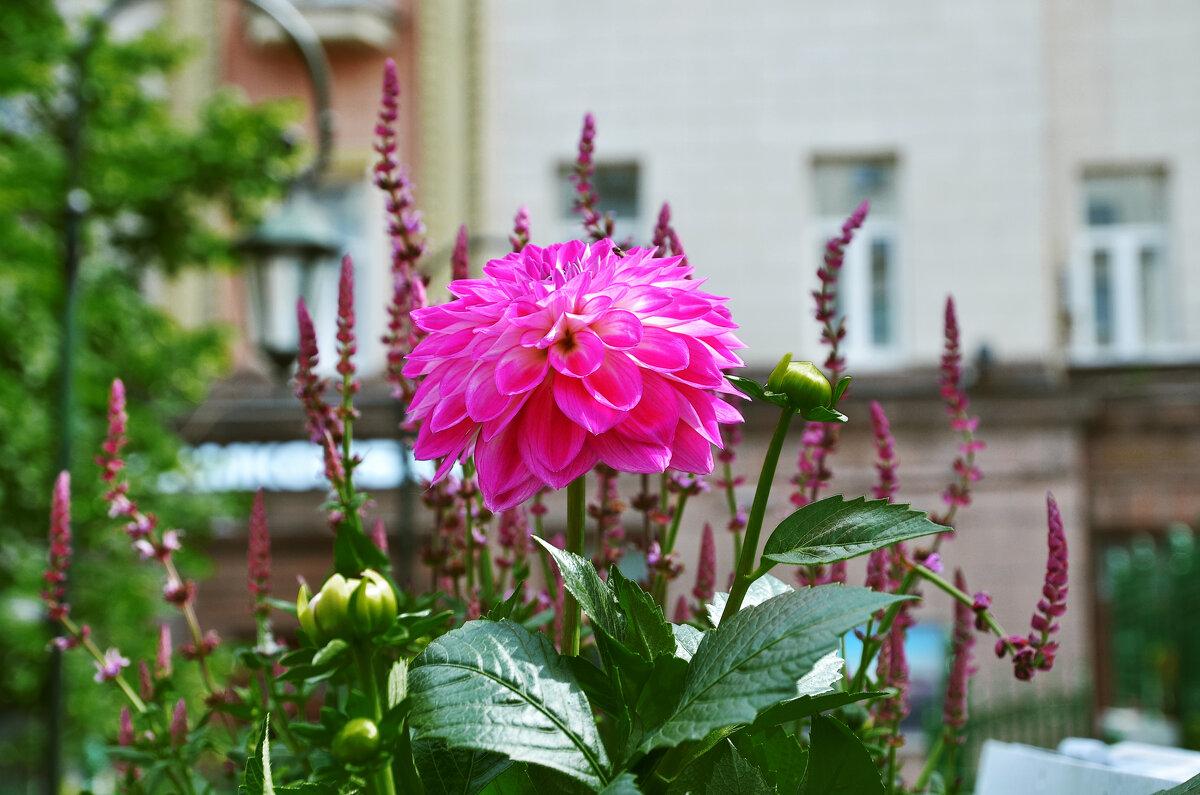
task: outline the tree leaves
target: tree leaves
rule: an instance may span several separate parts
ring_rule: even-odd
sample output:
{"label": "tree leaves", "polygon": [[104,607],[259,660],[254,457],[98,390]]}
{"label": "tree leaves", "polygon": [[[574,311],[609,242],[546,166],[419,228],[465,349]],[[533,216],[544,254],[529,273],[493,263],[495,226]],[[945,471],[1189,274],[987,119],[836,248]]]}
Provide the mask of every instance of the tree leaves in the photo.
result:
{"label": "tree leaves", "polygon": [[847,501],[839,494],[802,507],[786,518],[772,533],[764,547],[763,558],[778,563],[805,565],[820,565],[844,560],[909,539],[945,531],[945,527],[935,524],[923,513],[910,509],[908,505],[889,504],[886,500],[867,500],[863,496]]}
{"label": "tree leaves", "polygon": [[586,698],[567,665],[543,635],[535,635],[514,622],[472,621],[432,642],[411,664],[408,676],[408,694],[413,705],[410,721],[418,738],[442,739],[449,747],[504,754],[513,759],[554,768],[598,790],[609,779],[609,763]]}
{"label": "tree leaves", "polygon": [[724,727],[753,722],[758,712],[776,703],[796,697],[798,680],[835,646],[837,638],[898,598],[866,589],[832,585],[785,593],[744,609],[717,628],[706,633],[692,659],[683,692],[673,714],[656,731],[649,732],[640,749],[646,751],[703,738],[711,731]]}

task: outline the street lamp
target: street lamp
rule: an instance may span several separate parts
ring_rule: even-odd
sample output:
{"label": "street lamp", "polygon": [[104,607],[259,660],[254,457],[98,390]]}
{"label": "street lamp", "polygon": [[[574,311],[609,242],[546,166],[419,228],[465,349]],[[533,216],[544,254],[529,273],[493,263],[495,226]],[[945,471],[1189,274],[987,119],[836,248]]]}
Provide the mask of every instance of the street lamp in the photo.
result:
{"label": "street lamp", "polygon": [[342,242],[340,237],[309,191],[301,189],[292,193],[277,212],[240,242],[239,248],[251,257],[246,269],[248,279],[251,326],[259,348],[271,362],[280,378],[285,378],[299,350],[299,338],[295,309],[298,298],[303,298],[311,307],[323,272],[328,270]]}
{"label": "street lamp", "polygon": [[248,254],[247,271],[251,326],[256,342],[281,379],[285,377],[298,352],[299,342],[295,311],[297,300],[303,298],[311,306],[325,266],[333,265],[333,256],[341,249],[343,241],[317,203],[313,191],[328,162],[333,138],[333,116],[330,107],[329,64],[317,34],[299,11],[287,0],[247,0],[281,27],[302,58],[311,84],[318,128],[317,149],[313,162],[290,186],[283,206],[263,224],[240,241],[239,248]]}

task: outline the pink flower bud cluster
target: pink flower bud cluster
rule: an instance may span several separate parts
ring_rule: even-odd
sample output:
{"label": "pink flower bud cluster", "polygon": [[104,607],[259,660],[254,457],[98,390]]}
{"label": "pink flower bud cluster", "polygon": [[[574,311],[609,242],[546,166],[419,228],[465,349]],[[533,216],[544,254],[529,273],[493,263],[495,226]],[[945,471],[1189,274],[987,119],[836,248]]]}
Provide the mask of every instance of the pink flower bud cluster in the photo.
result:
{"label": "pink flower bud cluster", "polygon": [[[951,665],[947,682],[947,689],[943,707],[943,723],[946,728],[946,741],[961,745],[964,739],[960,732],[965,727],[968,717],[968,679],[976,671],[972,664],[971,650],[975,642],[971,624],[976,620],[976,614],[971,606],[955,600],[954,625],[951,648]],[[961,591],[966,592],[967,585],[962,570],[956,570],[954,584]]]}
{"label": "pink flower bud cluster", "polygon": [[1062,518],[1053,495],[1047,494],[1047,500],[1049,553],[1041,599],[1031,620],[1032,630],[1027,637],[1010,636],[997,642],[995,649],[998,658],[1011,653],[1016,679],[1030,680],[1037,670],[1047,671],[1052,668],[1059,645],[1050,638],[1060,629],[1056,620],[1065,613],[1068,587],[1068,555]]}
{"label": "pink flower bud cluster", "polygon": [[984,442],[974,439],[974,433],[978,426],[979,418],[970,416],[967,412],[969,401],[962,384],[961,355],[958,326],[953,298],[949,297],[946,304],[944,329],[945,343],[939,377],[940,389],[950,421],[951,428],[961,433],[963,440],[953,466],[958,480],[949,484],[942,496],[948,507],[946,512],[930,518],[939,524],[949,525],[957,508],[968,506],[971,501],[970,490],[971,484],[981,479],[982,473],[975,463],[975,453],[985,448]]}
{"label": "pink flower bud cluster", "polygon": [[647,570],[653,574],[661,574],[668,582],[677,578],[683,572],[683,566],[678,551],[664,553],[659,542],[656,540],[651,542],[646,555]]}
{"label": "pink flower bud cluster", "polygon": [[201,639],[199,643],[193,642],[188,642],[179,646],[179,652],[186,660],[195,661],[212,654],[221,643],[221,639],[215,630],[209,629]]}
{"label": "pink flower bud cluster", "polygon": [[270,607],[266,600],[270,593],[271,570],[270,541],[263,495],[261,488],[255,494],[251,514],[249,530],[248,573],[248,588],[252,595],[252,613],[264,617],[270,612]]}
{"label": "pink flower bud cluster", "polygon": [[374,169],[376,186],[385,192],[389,235],[392,242],[393,297],[388,309],[389,318],[388,333],[382,338],[388,349],[387,379],[393,386],[393,396],[408,404],[416,387],[401,372],[405,357],[421,338],[421,331],[411,322],[411,312],[427,305],[426,280],[416,269],[416,264],[426,250],[425,229],[421,214],[413,201],[411,180],[399,164],[396,124],[398,118],[400,89],[394,61],[389,58],[385,64],[380,111],[375,129],[375,150],[379,157]]}
{"label": "pink flower bud cluster", "polygon": [[437,581],[445,580],[451,583],[450,590],[456,590],[454,582],[465,573],[466,527],[466,506],[468,501],[461,496],[465,486],[470,491],[470,483],[465,484],[453,475],[435,482],[423,481],[422,500],[426,507],[433,512],[434,528],[431,540],[422,550],[422,561],[433,573]]}
{"label": "pink flower bud cluster", "polygon": [[522,205],[518,209],[514,217],[514,222],[513,231],[509,238],[513,253],[520,253],[531,240],[530,215],[527,206]]}
{"label": "pink flower bud cluster", "polygon": [[531,528],[528,521],[526,510],[520,506],[500,512],[497,533],[497,542],[501,553],[494,559],[497,566],[506,572],[522,566],[526,560],[530,548]]}
{"label": "pink flower bud cluster", "polygon": [[594,114],[586,113],[580,139],[575,169],[570,179],[575,186],[576,196],[573,206],[574,212],[582,216],[584,227],[594,241],[613,237],[614,223],[610,213],[602,217],[597,210],[598,196],[591,181],[595,171],[593,159],[594,141],[596,134]]}

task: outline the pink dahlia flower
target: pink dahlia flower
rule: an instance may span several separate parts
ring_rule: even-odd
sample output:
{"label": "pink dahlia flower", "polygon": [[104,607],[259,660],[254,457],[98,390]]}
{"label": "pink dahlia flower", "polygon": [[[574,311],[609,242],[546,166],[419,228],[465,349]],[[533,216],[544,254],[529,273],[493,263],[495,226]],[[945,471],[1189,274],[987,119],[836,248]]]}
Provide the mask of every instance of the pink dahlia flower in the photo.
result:
{"label": "pink dahlia flower", "polygon": [[443,476],[455,462],[473,455],[485,503],[494,512],[516,506],[545,486],[561,488],[600,462],[624,472],[657,473],[670,469],[707,474],[713,467],[712,445],[721,446],[719,423],[740,422],[742,415],[719,396],[733,391],[721,371],[743,365],[735,350],[743,347],[723,300],[703,291],[679,257],[655,258],[653,249],[632,249],[622,258],[607,239],[589,244],[578,241],[541,248],[533,245],[483,266],[484,278],[455,280],[449,288],[457,300],[415,311],[413,320],[427,334],[406,359],[404,376],[422,379],[410,407],[410,419],[422,420],[414,452],[419,459],[443,459],[437,477]]}

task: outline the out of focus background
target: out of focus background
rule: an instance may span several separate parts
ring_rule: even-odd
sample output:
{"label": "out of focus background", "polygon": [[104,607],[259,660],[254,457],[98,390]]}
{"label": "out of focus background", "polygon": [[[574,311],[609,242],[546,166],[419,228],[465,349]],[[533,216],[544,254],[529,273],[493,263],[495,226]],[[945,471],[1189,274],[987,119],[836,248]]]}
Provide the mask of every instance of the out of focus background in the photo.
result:
{"label": "out of focus background", "polygon": [[[596,188],[621,237],[646,245],[664,201],[691,263],[712,292],[729,297],[751,374],[764,375],[783,353],[823,361],[811,299],[824,242],[864,198],[872,211],[848,252],[838,295],[851,386],[833,490],[862,494],[875,479],[867,403],[880,401],[895,431],[902,501],[937,511],[960,439],[948,427],[936,384],[947,296],[956,301],[982,473],[942,555],[993,597],[1002,624],[1023,633],[1039,596],[1045,564],[1045,492],[1053,491],[1067,524],[1071,587],[1055,670],[1024,685],[981,644],[971,710],[976,741],[992,736],[1048,746],[1069,735],[1200,746],[1200,573],[1194,532],[1200,519],[1200,6],[1180,0],[826,3],[806,0],[576,4],[537,0],[221,0],[13,1],[0,9],[0,283],[0,540],[0,792],[42,791],[49,737],[62,736],[69,781],[92,783],[117,724],[82,658],[51,664],[38,599],[52,478],[64,466],[75,474],[78,560],[70,588],[76,615],[130,654],[152,654],[158,587],[96,504],[95,466],[109,380],[121,376],[131,392],[131,475],[146,504],[186,531],[202,619],[231,642],[254,633],[244,585],[248,494],[267,490],[278,598],[293,599],[297,574],[319,581],[330,559],[319,453],[304,441],[302,414],[289,385],[296,297],[307,295],[327,367],[332,362],[337,260],[346,252],[355,260],[365,463],[360,476],[388,527],[398,578],[422,586],[419,467],[398,442],[402,409],[382,381],[391,265],[372,147],[384,59],[394,58],[400,80],[400,146],[431,241],[425,267],[439,301],[458,224],[470,230],[473,269],[506,251],[516,209],[528,206],[535,244],[581,237],[569,174],[585,112],[596,114]],[[910,753],[919,754],[921,722],[938,724],[950,604],[930,593],[910,654],[915,680]],[[769,420],[751,409],[737,467],[751,482]],[[784,516],[791,468],[781,473],[772,512]],[[690,572],[700,540],[695,531],[680,546]]]}

